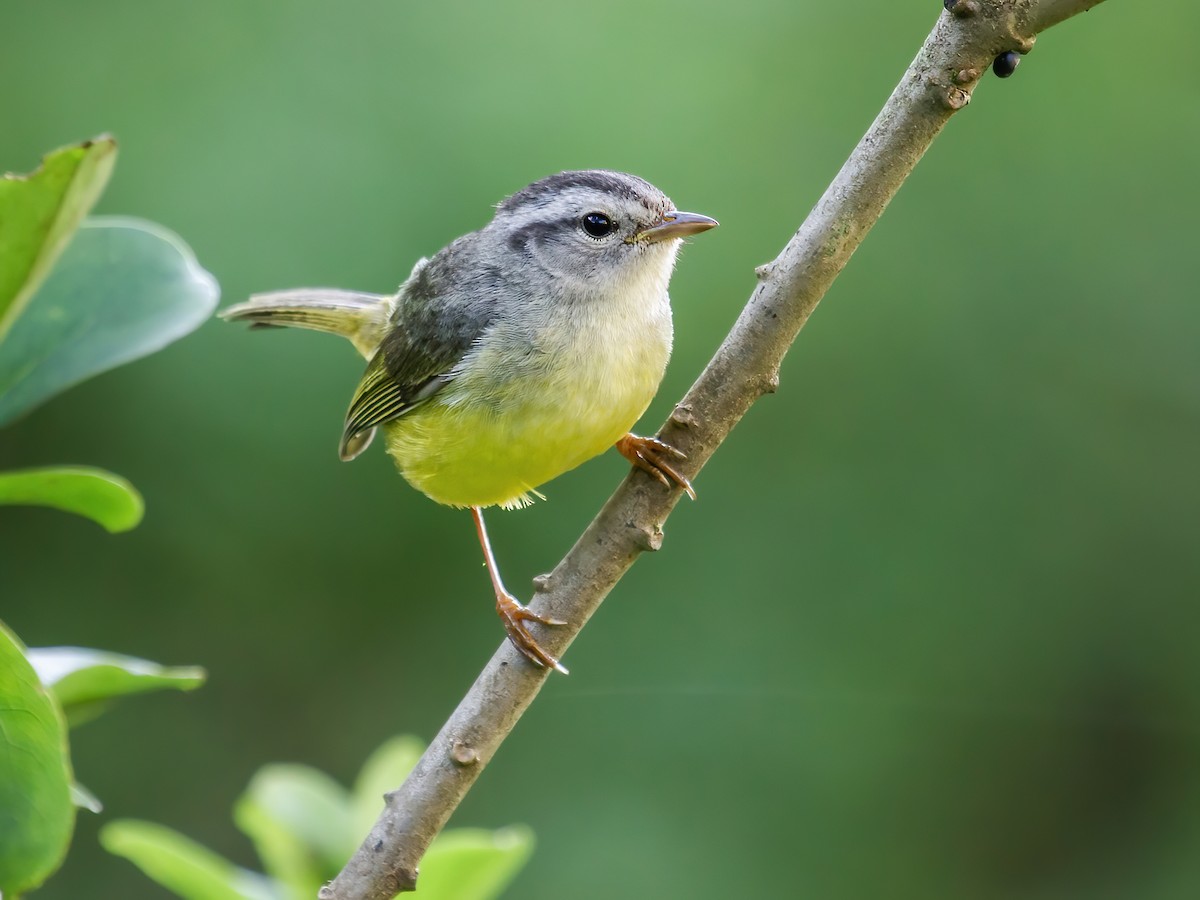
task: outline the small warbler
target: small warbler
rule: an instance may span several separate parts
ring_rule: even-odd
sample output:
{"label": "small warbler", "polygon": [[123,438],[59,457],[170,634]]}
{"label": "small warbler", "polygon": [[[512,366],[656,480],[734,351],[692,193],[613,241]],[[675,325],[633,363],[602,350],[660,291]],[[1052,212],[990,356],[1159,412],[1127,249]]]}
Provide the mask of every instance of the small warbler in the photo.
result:
{"label": "small warbler", "polygon": [[525,623],[564,624],[531,611],[503,586],[480,511],[485,507],[517,508],[529,505],[539,486],[614,445],[628,459],[670,488],[673,484],[694,497],[692,487],[672,463],[683,455],[660,439],[635,436],[629,431],[650,403],[664,373],[673,341],[668,283],[682,239],[718,225],[707,216],[677,211],[663,192],[636,176],[608,171],[567,171],[535,182],[502,201],[489,225],[455,240],[431,258],[419,260],[396,294],[388,296],[326,288],[305,288],[259,294],[220,313],[225,319],[265,326],[296,326],[344,336],[369,361],[346,415],[339,451],[345,461],[359,456],[379,429],[404,479],[438,503],[471,509],[496,597],[497,610],[513,644],[535,665],[567,670],[537,643]]}

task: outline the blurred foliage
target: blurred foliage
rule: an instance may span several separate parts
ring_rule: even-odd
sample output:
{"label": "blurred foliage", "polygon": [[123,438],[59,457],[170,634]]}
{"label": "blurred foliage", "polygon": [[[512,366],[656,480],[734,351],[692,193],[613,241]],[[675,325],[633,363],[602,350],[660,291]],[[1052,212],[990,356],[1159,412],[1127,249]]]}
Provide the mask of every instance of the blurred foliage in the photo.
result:
{"label": "blurred foliage", "polygon": [[78,647],[25,648],[4,623],[0,625],[0,767],[0,893],[15,899],[41,884],[60,865],[70,843],[77,807],[100,813],[102,804],[90,791],[73,781],[66,729],[96,716],[119,696],[169,688],[189,690],[203,683],[205,672],[195,667],[168,669],[145,660]]}
{"label": "blurred foliage", "polygon": [[166,667],[148,661],[110,652],[78,647],[46,647],[31,649],[26,654],[43,685],[51,689],[70,725],[75,726],[91,719],[104,711],[116,698],[165,689],[191,690],[203,685],[206,672],[200,667]]}
{"label": "blurred foliage", "polygon": [[0,624],[0,737],[0,853],[0,894],[16,898],[38,885],[59,866],[69,844],[75,815],[70,792],[71,772],[66,740],[66,725],[61,714],[24,655],[24,648],[8,628]]}
{"label": "blurred foliage", "polygon": [[6,174],[0,178],[0,279],[0,339],[4,339],[73,235],[83,218],[99,198],[110,176],[116,157],[116,142],[106,136],[76,146],[64,147],[47,156],[40,167],[28,176]]}
{"label": "blurred foliage", "polygon": [[[540,848],[510,890],[524,900],[637,896],[987,897],[1181,897],[1200,890],[1200,660],[1195,602],[1200,593],[1200,366],[1193,199],[1200,191],[1200,89],[1192,61],[1200,8],[1111,1],[1046,33],[1008,81],[987,77],[909,180],[813,318],[784,367],[780,392],[758,404],[697,480],[699,499],[670,518],[663,552],[636,565],[567,656],[572,676],[552,680],[459,813],[473,823],[531,822]],[[488,220],[491,202],[553,170],[599,165],[636,172],[723,226],[684,250],[674,282],[676,353],[644,431],[659,423],[719,343],[754,283],[753,268],[778,252],[866,128],[942,9],[938,3],[388,3],[62,3],[10,4],[0,34],[0,152],[7,168],[33,167],[41,150],[106,128],[121,136],[122,168],[99,209],[146,214],[184,233],[234,301],[256,290],[322,284],[386,292],[405,278],[414,260]],[[378,450],[349,466],[335,459],[340,420],[362,366],[349,347],[318,334],[246,332],[215,322],[160,354],[90,381],[0,434],[0,469],[82,457],[130,475],[151,504],[146,526],[113,542],[85,523],[36,509],[0,517],[0,612],[27,640],[117,646],[146,655],[204,660],[213,679],[184,706],[151,698],[98,719],[75,741],[74,758],[111,813],[172,822],[238,865],[252,864],[251,846],[227,829],[228,807],[263,759],[302,759],[346,780],[366,751],[397,729],[433,734],[501,638],[468,517],[410,491]],[[548,502],[489,520],[507,582],[517,590],[558,561],[627,468],[613,454],[547,485]],[[93,848],[89,817],[66,865],[38,896],[158,896],[137,872]]]}
{"label": "blurred foliage", "polygon": [[[383,792],[403,781],[420,756],[423,748],[413,737],[397,737],[386,742],[369,758],[350,793],[322,772],[306,766],[273,764],[260,768],[237,803],[234,816],[239,827],[253,842],[266,870],[266,876],[238,867],[172,830],[146,822],[122,820],[104,825],[100,840],[110,852],[128,858],[147,875],[184,900],[312,900],[324,882],[332,880],[381,812]],[[534,839],[527,828],[510,827],[491,832],[478,829],[450,829],[436,838],[421,864],[420,891],[423,900],[491,900],[499,895],[532,853]]]}
{"label": "blurred foliage", "polygon": [[[96,223],[93,241],[72,240],[75,231],[104,188],[115,160],[115,142],[103,138],[52,152],[32,175],[0,177],[0,425],[92,373],[148,353],[195,327],[217,302],[216,283],[198,268],[183,242],[149,222]],[[72,838],[76,806],[99,812],[100,800],[73,780],[66,727],[98,713],[114,696],[166,687],[195,687],[204,679],[202,670],[167,670],[142,660],[78,648],[51,648],[28,652],[7,626],[0,625],[0,893],[15,899],[37,887],[59,867]],[[100,469],[59,466],[0,473],[0,505],[43,505],[89,517],[113,532],[134,528],[143,515],[142,498],[127,481]],[[172,269],[175,258],[190,260],[193,284],[183,285],[161,274]]]}
{"label": "blurred foliage", "polygon": [[[0,427],[68,387],[92,375],[150,353],[194,329],[213,311],[219,293],[215,280],[198,266],[189,248],[173,234],[149,222],[131,219],[92,220],[78,237],[75,232],[104,189],[116,160],[115,140],[103,137],[52,151],[29,176],[11,175],[0,177]],[[111,532],[135,528],[143,514],[142,498],[127,480],[100,469],[60,466],[0,473],[0,505],[42,505],[92,518]]]}
{"label": "blurred foliage", "polygon": [[216,282],[197,263],[189,248],[174,234],[148,221],[122,217],[95,217],[84,223],[43,285],[6,335],[0,338],[0,426],[7,423],[65,389],[96,374],[147,355],[194,330],[211,315],[220,294]]}
{"label": "blurred foliage", "polygon": [[126,531],[136,526],[141,520],[145,508],[142,499],[134,487],[121,477],[99,469],[74,466],[59,466],[0,473],[0,505],[31,505],[46,506],[88,517],[112,532]]}

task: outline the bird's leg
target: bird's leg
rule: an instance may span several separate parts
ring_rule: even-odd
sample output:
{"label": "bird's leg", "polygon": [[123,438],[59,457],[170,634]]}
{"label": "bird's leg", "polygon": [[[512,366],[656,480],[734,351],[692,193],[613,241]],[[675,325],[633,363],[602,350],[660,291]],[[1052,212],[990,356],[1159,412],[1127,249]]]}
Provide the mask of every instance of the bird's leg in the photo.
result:
{"label": "bird's leg", "polygon": [[617,441],[615,445],[617,450],[636,467],[650,474],[670,489],[673,482],[685,491],[691,499],[695,500],[696,494],[689,480],[674,468],[670,460],[684,460],[687,456],[671,445],[657,438],[642,437],[629,433]]}
{"label": "bird's leg", "polygon": [[471,512],[475,522],[486,565],[495,592],[497,612],[502,621],[511,642],[526,658],[539,667],[551,668],[565,675],[569,672],[557,659],[542,648],[530,633],[524,623],[529,620],[548,626],[561,626],[567,623],[539,615],[520,603],[503,585],[492,551],[480,508],[471,506]]}

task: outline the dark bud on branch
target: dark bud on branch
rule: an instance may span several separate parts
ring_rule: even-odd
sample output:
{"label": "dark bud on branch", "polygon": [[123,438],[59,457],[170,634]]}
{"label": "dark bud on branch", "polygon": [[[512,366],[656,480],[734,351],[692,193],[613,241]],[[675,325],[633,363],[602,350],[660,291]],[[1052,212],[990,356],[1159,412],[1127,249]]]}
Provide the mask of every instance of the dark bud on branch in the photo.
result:
{"label": "dark bud on branch", "polygon": [[1021,54],[1012,51],[1008,51],[999,55],[994,59],[992,68],[995,75],[1001,78],[1006,78],[1012,75],[1020,63],[1022,58]]}

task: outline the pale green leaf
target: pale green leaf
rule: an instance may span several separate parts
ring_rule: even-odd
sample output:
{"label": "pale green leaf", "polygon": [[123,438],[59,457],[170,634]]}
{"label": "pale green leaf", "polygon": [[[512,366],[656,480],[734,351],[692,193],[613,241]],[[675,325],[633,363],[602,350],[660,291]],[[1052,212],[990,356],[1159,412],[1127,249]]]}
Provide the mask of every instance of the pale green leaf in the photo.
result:
{"label": "pale green leaf", "polygon": [[313,768],[296,764],[272,764],[263,767],[256,773],[235,808],[235,822],[255,843],[268,872],[288,884],[306,883],[315,877],[320,881],[336,872],[357,846],[361,836],[354,833],[347,791],[327,775]]}
{"label": "pale green leaf", "polygon": [[250,838],[266,872],[276,882],[282,896],[290,900],[311,900],[324,882],[328,880],[330,866],[318,860],[311,847],[288,827],[273,815],[271,811],[254,799],[243,796],[235,806],[234,819],[240,830]]}
{"label": "pale green leaf", "polygon": [[164,689],[191,690],[203,684],[207,675],[201,667],[165,667],[150,661],[105,651],[74,647],[31,648],[27,655],[44,684],[52,690],[72,725],[85,721],[101,711],[109,701],[122,696]]}
{"label": "pale green leaf", "polygon": [[50,507],[88,517],[113,533],[130,530],[140,522],[144,508],[141,496],[129,482],[119,476],[100,469],[70,466],[41,468],[0,473],[0,505],[29,505]]}
{"label": "pale green leaf", "polygon": [[512,826],[492,831],[481,829],[455,829],[444,833],[435,840],[421,862],[418,883],[421,900],[492,900],[500,895],[528,860],[534,848],[534,838],[531,829],[519,826]]}
{"label": "pale green leaf", "polygon": [[8,174],[0,178],[0,343],[4,339],[80,223],[102,193],[116,160],[116,143],[111,137],[103,136],[80,145],[61,148],[46,155],[39,169],[26,176]]}
{"label": "pale green leaf", "polygon": [[148,877],[185,900],[280,900],[280,896],[269,880],[258,874],[238,867],[199,844],[171,829],[153,823],[135,820],[116,820],[104,826],[98,835],[102,846],[111,853],[128,859]]}
{"label": "pale green leaf", "polygon": [[135,219],[108,217],[85,221],[57,265],[0,345],[0,425],[5,424],[65,389],[89,377],[154,352],[191,331],[208,319],[218,300],[219,288],[211,275],[199,267],[190,249],[174,233],[153,223]]}

